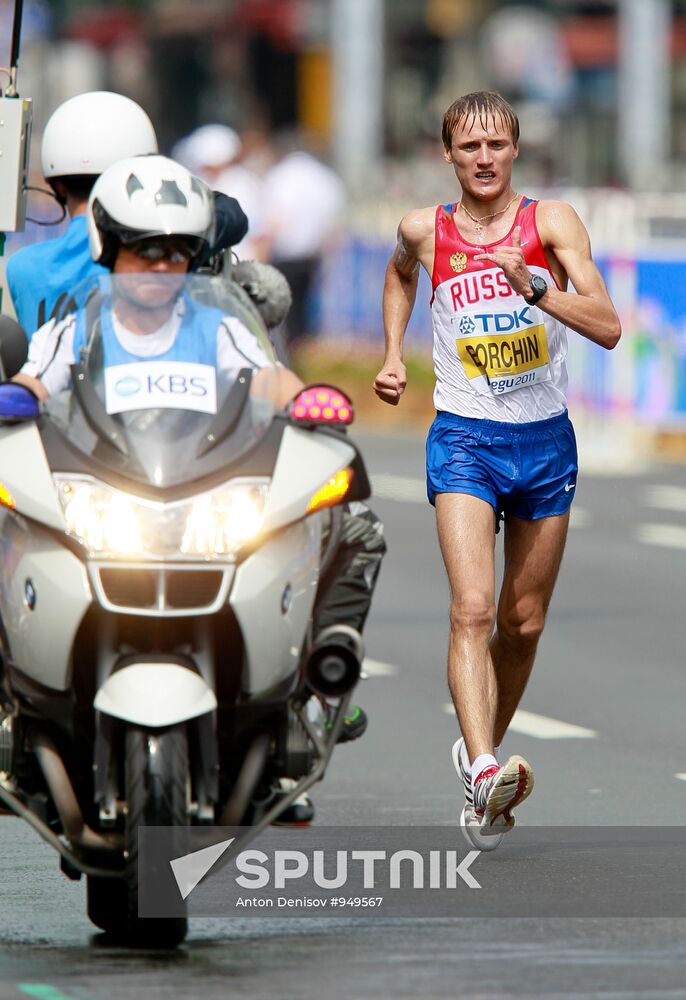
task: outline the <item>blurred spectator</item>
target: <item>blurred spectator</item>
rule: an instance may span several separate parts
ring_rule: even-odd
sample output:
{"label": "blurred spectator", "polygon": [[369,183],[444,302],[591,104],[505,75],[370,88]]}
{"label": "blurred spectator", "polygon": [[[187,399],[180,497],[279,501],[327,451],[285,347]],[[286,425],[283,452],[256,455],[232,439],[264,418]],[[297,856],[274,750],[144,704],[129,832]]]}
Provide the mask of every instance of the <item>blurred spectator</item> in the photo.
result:
{"label": "blurred spectator", "polygon": [[333,242],[346,202],[346,193],[343,183],[334,171],[303,150],[293,150],[285,153],[265,177],[263,203],[264,257],[285,275],[292,289],[293,304],[287,320],[287,342],[290,347],[312,332],[311,315],[312,295],[323,257]]}
{"label": "blurred spectator", "polygon": [[240,161],[242,165],[260,177],[264,177],[268,170],[274,165],[276,155],[269,127],[257,123],[241,129],[240,138],[242,145],[242,151]]}
{"label": "blurred spectator", "polygon": [[237,200],[248,218],[248,234],[232,248],[240,259],[258,258],[262,221],[262,179],[242,163],[242,142],[237,132],[228,126],[217,124],[208,124],[199,127],[173,147],[171,156],[208,183],[212,188]]}
{"label": "blurred spectator", "polygon": [[173,158],[213,187],[219,174],[240,153],[241,145],[238,134],[228,126],[216,124],[208,124],[199,127],[175,144],[170,154]]}

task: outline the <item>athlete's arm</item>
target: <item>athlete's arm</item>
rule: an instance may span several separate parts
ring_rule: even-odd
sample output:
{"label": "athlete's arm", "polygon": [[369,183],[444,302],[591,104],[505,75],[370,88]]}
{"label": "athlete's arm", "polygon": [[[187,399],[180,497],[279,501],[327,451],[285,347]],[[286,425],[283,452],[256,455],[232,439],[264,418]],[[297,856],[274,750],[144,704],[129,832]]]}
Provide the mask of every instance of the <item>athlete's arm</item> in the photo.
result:
{"label": "athlete's arm", "polygon": [[383,366],[373,382],[374,391],[381,400],[392,405],[397,405],[406,385],[406,370],[402,358],[402,350],[405,332],[415,302],[420,262],[430,271],[432,265],[435,209],[423,209],[404,216],[399,226],[397,243],[386,270],[382,307],[385,343],[385,354]]}
{"label": "athlete's arm", "polygon": [[[538,307],[581,335],[607,349],[613,349],[621,337],[621,325],[602,277],[592,258],[589,236],[583,224],[571,206],[561,202],[543,202],[538,205],[537,224],[543,246],[556,257],[575,289],[575,293],[563,291],[549,284],[548,290],[538,302]],[[475,259],[490,259],[501,267],[514,290],[526,298],[532,294],[529,284],[530,275],[520,244],[521,234],[518,226],[513,233],[513,246],[500,248],[492,253],[475,255]]]}
{"label": "athlete's arm", "polygon": [[547,312],[582,335],[608,350],[614,348],[621,337],[621,325],[603,279],[593,260],[588,232],[573,208],[568,204],[557,202],[544,202],[539,208],[539,231],[544,247],[552,251],[575,288],[576,294],[552,289],[537,303]]}

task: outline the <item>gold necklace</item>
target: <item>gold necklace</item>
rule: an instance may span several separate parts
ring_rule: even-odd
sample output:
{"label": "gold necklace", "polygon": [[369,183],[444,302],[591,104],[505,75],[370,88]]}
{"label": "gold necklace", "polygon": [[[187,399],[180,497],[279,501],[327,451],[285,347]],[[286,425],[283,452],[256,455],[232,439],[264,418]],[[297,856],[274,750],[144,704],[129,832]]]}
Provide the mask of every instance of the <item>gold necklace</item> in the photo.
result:
{"label": "gold necklace", "polygon": [[516,193],[504,209],[490,215],[485,216],[480,219],[473,216],[461,201],[458,206],[463,210],[476,226],[476,238],[479,243],[484,242],[484,223],[489,221],[505,213],[518,198],[518,193]]}

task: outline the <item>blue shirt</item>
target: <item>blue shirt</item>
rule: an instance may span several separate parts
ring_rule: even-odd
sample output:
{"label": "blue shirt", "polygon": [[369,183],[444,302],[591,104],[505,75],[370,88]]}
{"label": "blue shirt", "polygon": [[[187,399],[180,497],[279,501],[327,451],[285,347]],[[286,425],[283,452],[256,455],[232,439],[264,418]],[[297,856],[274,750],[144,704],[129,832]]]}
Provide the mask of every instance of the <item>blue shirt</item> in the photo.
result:
{"label": "blue shirt", "polygon": [[54,310],[65,302],[68,296],[80,282],[92,275],[109,273],[104,268],[93,262],[90,253],[85,215],[79,215],[73,218],[65,234],[58,238],[22,248],[8,259],[6,268],[7,282],[18,320],[30,338],[34,332],[54,315]]}

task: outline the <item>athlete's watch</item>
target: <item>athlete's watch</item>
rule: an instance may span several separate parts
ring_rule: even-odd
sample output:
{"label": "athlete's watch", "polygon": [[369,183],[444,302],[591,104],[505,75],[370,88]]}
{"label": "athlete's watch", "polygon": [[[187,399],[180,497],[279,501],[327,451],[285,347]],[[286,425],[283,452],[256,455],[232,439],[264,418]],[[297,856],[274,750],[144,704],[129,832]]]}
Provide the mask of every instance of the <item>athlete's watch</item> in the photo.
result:
{"label": "athlete's watch", "polygon": [[535,304],[544,296],[548,289],[548,285],[544,278],[543,278],[535,274],[530,276],[529,283],[530,287],[533,293],[531,297],[527,298],[527,302],[531,305]]}

